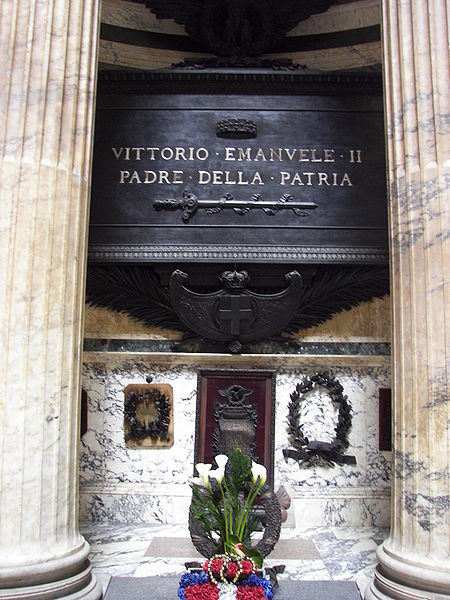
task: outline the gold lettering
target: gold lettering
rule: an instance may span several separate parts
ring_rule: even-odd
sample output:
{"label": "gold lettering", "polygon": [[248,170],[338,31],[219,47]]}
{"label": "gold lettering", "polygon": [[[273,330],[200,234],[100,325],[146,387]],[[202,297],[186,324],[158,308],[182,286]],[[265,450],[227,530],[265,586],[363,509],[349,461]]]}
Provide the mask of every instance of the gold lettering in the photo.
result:
{"label": "gold lettering", "polygon": [[128,183],[132,184],[133,183],[141,183],[141,181],[140,179],[137,171],[133,171],[133,172],[130,179]]}
{"label": "gold lettering", "polygon": [[324,162],[334,162],[334,150],[332,149],[324,149]]}
{"label": "gold lettering", "polygon": [[161,157],[165,160],[170,160],[173,158],[174,154],[173,149],[169,147],[165,147],[161,149]]}
{"label": "gold lettering", "polygon": [[155,160],[155,151],[159,151],[159,147],[147,147],[146,150],[148,152],[150,152],[150,160]]}
{"label": "gold lettering", "polygon": [[198,172],[198,183],[202,185],[204,184],[208,184],[211,180],[211,175],[208,171],[200,170]]}
{"label": "gold lettering", "polygon": [[113,147],[111,148],[115,156],[116,160],[120,160],[119,159],[122,153],[123,149],[124,148],[117,149]]}
{"label": "gold lettering", "polygon": [[307,149],[299,149],[299,161],[303,162],[308,161],[309,161],[309,157],[308,156],[309,150]]}
{"label": "gold lettering", "polygon": [[251,161],[251,157],[250,152],[251,152],[251,148],[246,148],[245,151],[241,148],[238,148],[238,160],[240,161],[242,160]]}
{"label": "gold lettering", "polygon": [[169,175],[168,171],[162,170],[163,171],[159,171],[159,178],[158,183],[163,184],[161,183],[165,183],[169,184],[170,183],[169,179]]}
{"label": "gold lettering", "polygon": [[311,162],[322,162],[322,158],[316,158],[316,149],[311,149]]}
{"label": "gold lettering", "polygon": [[181,147],[176,147],[175,150],[175,160],[186,160],[185,149]]}
{"label": "gold lettering", "polygon": [[294,149],[285,148],[284,150],[286,153],[288,157],[291,161],[294,160],[296,152],[296,150]]}
{"label": "gold lettering", "polygon": [[306,186],[312,186],[311,177],[316,174],[312,172],[303,172],[303,175],[307,177],[308,179]]}
{"label": "gold lettering", "polygon": [[129,178],[130,174],[129,171],[123,170],[124,171],[120,171],[120,182],[121,184],[125,183],[125,180]]}
{"label": "gold lettering", "polygon": [[[229,171],[225,171],[225,179],[224,183],[227,184],[231,185],[236,184],[236,181],[232,179],[230,179],[230,173]],[[239,172],[240,174],[242,173],[240,172]]]}
{"label": "gold lettering", "polygon": [[222,183],[222,179],[223,171],[213,171],[212,174],[212,184],[214,185],[218,185]]}
{"label": "gold lettering", "polygon": [[330,185],[328,181],[328,175],[327,173],[319,172],[318,174],[319,182],[318,180],[318,185],[320,186],[324,184],[328,186]]}
{"label": "gold lettering", "polygon": [[157,176],[156,172],[154,171],[144,170],[145,176],[144,183],[147,184],[151,184],[156,182]]}
{"label": "gold lettering", "polygon": [[275,157],[278,161],[282,161],[283,160],[281,154],[283,149],[279,148],[277,153],[276,150],[272,148],[270,148],[270,161],[274,161],[275,159]]}
{"label": "gold lettering", "polygon": [[290,173],[288,172],[284,172],[280,171],[280,185],[286,185],[286,182],[288,182],[290,178]]}
{"label": "gold lettering", "polygon": [[256,184],[260,185],[264,185],[264,183],[260,174],[258,171],[256,171],[251,182],[251,185],[256,185]]}
{"label": "gold lettering", "polygon": [[183,183],[183,171],[176,170],[174,171],[173,172],[173,181],[172,179],[173,184]]}
{"label": "gold lettering", "polygon": [[141,151],[145,151],[145,148],[143,147],[133,147],[132,150],[133,151],[135,152],[135,159],[137,160],[141,160]]}
{"label": "gold lettering", "polygon": [[361,155],[361,150],[350,150],[350,163],[360,163],[362,162]]}
{"label": "gold lettering", "polygon": [[300,174],[297,172],[295,172],[294,176],[291,182],[291,185],[304,185],[304,184],[301,179]]}
{"label": "gold lettering", "polygon": [[258,161],[259,160],[258,156],[259,158],[260,156],[261,160],[266,161],[266,158],[262,149],[260,148],[258,148],[258,150],[255,156],[254,161]]}
{"label": "gold lettering", "polygon": [[348,186],[353,186],[349,177],[347,173],[345,173],[340,184],[340,186],[344,186],[344,183],[347,183]]}
{"label": "gold lettering", "polygon": [[235,159],[234,154],[235,148],[233,147],[226,147],[225,150],[225,160],[230,161],[234,161]]}
{"label": "gold lettering", "polygon": [[196,149],[196,158],[199,160],[205,160],[209,157],[209,153],[207,149],[203,147]]}

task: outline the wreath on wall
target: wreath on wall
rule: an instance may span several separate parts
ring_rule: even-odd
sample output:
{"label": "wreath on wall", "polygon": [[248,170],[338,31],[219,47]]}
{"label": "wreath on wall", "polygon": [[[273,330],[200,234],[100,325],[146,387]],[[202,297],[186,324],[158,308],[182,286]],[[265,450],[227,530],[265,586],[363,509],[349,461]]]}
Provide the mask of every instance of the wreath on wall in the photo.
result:
{"label": "wreath on wall", "polygon": [[[351,414],[351,406],[346,395],[343,394],[343,387],[338,380],[326,373],[319,373],[311,377],[306,377],[296,386],[295,390],[290,396],[290,401],[288,409],[288,427],[289,435],[293,448],[283,449],[285,460],[291,458],[306,466],[316,464],[325,463],[330,466],[337,464],[356,464],[356,457],[343,454],[348,447],[348,435],[351,428],[352,419]],[[338,420],[335,430],[335,438],[330,442],[315,440],[310,440],[305,436],[300,418],[301,408],[305,395],[312,391],[317,385],[326,389],[333,403],[339,405]]]}
{"label": "wreath on wall", "polygon": [[[166,442],[170,441],[169,427],[170,425],[170,402],[168,396],[164,394],[158,389],[148,389],[141,391],[132,391],[125,395],[124,419],[129,431],[125,435],[125,442],[131,441],[138,442],[149,437],[154,440],[160,439],[162,441]],[[158,415],[155,420],[148,420],[147,424],[137,418],[137,408],[144,403],[152,403],[156,407]]]}

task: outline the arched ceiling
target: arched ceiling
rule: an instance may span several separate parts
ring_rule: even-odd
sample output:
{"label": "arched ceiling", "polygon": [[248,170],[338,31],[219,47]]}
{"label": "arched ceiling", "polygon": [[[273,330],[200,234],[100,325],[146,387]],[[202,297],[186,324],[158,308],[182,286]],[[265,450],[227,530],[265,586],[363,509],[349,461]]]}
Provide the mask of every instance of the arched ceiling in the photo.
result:
{"label": "arched ceiling", "polygon": [[[334,4],[324,12],[313,15],[295,25],[277,45],[261,58],[284,61],[289,58],[294,64],[304,65],[311,70],[333,71],[340,70],[380,70],[381,60],[380,35],[380,13],[379,0],[334,0]],[[205,46],[188,36],[183,25],[170,18],[159,19],[146,5],[146,0],[102,0],[102,18],[99,64],[101,70],[121,69],[146,70],[168,68],[174,64],[182,63],[185,59],[198,60],[214,56]],[[179,4],[180,0],[172,1],[173,6]],[[167,0],[167,5],[171,4],[171,0]]]}

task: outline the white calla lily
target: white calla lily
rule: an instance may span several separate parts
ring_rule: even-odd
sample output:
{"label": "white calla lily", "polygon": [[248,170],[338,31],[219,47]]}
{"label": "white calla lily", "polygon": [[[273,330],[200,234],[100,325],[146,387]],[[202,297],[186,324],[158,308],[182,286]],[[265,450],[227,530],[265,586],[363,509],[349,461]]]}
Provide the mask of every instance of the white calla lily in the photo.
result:
{"label": "white calla lily", "polygon": [[209,475],[212,465],[203,463],[196,463],[195,467],[200,477],[195,477],[192,479],[192,483],[199,486],[208,488],[210,487],[209,480]]}
{"label": "white calla lily", "polygon": [[193,477],[192,480],[192,484],[193,484],[200,487],[207,487],[207,483],[205,479],[203,478],[197,477]]}
{"label": "white calla lily", "polygon": [[256,483],[259,476],[260,482],[259,480],[259,485],[263,485],[266,481],[267,477],[267,471],[265,466],[252,461],[252,470],[251,468],[253,479],[253,483]]}
{"label": "white calla lily", "polygon": [[216,468],[218,469],[212,470],[209,473],[210,478],[212,478],[216,479],[219,484],[221,484],[224,477],[225,472],[224,469]]}
{"label": "white calla lily", "polygon": [[224,470],[226,465],[228,461],[228,457],[224,454],[220,454],[215,456],[215,459],[214,459],[219,468],[219,469]]}
{"label": "white calla lily", "polygon": [[206,477],[213,466],[210,464],[200,463],[196,463],[195,467],[200,477]]}

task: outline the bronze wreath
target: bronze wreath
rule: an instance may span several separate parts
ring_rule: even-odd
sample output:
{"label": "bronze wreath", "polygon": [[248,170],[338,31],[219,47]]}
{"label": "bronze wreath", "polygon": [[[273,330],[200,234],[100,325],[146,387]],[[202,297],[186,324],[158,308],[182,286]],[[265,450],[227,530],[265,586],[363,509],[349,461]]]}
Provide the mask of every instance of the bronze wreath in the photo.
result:
{"label": "bronze wreath", "polygon": [[[356,464],[355,456],[347,456],[342,453],[349,447],[348,436],[351,426],[351,406],[343,392],[343,387],[338,380],[326,373],[319,373],[311,377],[305,377],[301,383],[297,384],[295,391],[291,395],[288,412],[289,435],[294,449],[283,449],[284,459],[293,458],[300,463],[316,463],[324,460],[328,465],[334,466],[334,463],[341,464]],[[303,426],[300,422],[300,408],[303,401],[303,395],[311,391],[317,384],[328,390],[332,402],[339,404],[338,424],[335,428],[335,439],[331,442],[325,442],[318,440],[310,440],[303,434]]]}
{"label": "bronze wreath", "polygon": [[[279,538],[281,526],[281,510],[279,502],[276,495],[270,490],[269,486],[264,485],[258,495],[258,505],[255,507],[261,519],[264,529],[263,535],[260,541],[255,545],[255,549],[265,558],[273,549]],[[192,541],[199,553],[209,559],[218,551],[217,545],[210,539],[206,535],[202,526],[195,516],[191,502],[189,513],[189,529]],[[219,502],[220,494],[219,488],[216,482],[210,480],[213,493]]]}
{"label": "bronze wreath", "polygon": [[[159,439],[163,441],[170,441],[169,431],[170,419],[170,405],[169,398],[158,389],[149,389],[139,392],[133,391],[127,394],[125,398],[124,419],[129,431],[125,436],[125,442],[132,441],[136,442],[150,436],[154,440]],[[157,409],[158,417],[153,421],[148,421],[147,425],[136,418],[137,407],[146,401],[151,401]]]}

